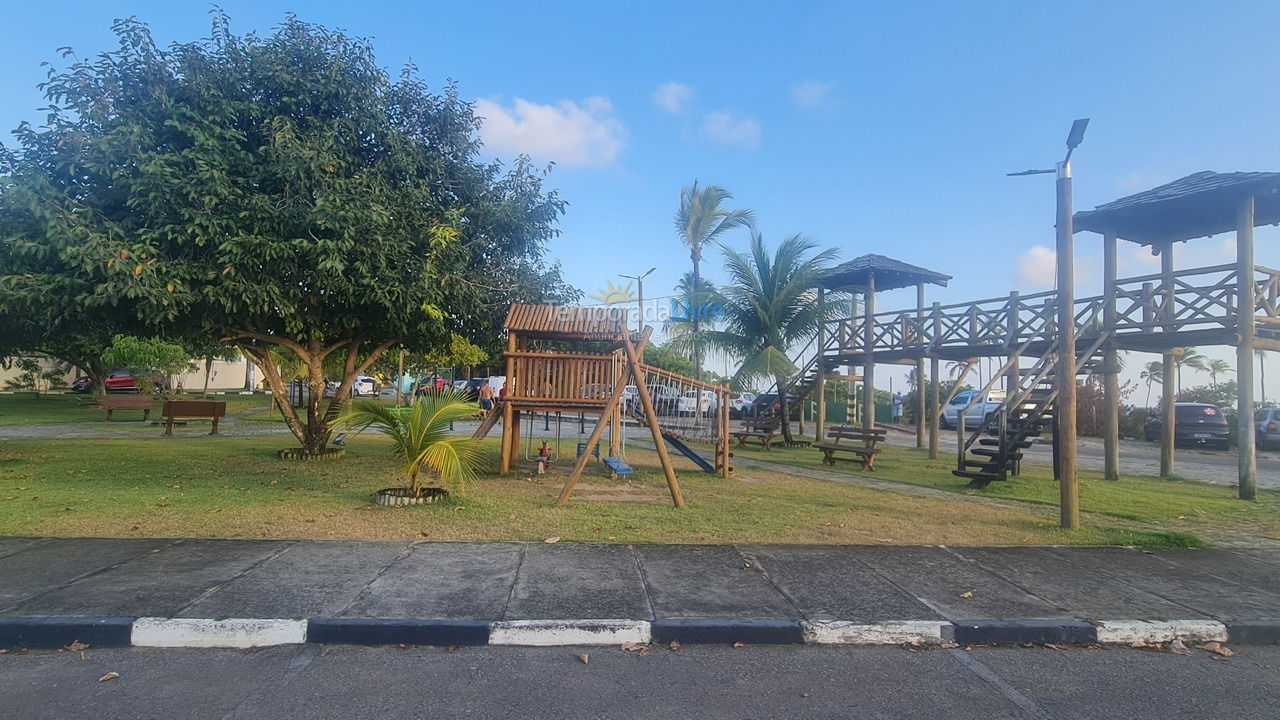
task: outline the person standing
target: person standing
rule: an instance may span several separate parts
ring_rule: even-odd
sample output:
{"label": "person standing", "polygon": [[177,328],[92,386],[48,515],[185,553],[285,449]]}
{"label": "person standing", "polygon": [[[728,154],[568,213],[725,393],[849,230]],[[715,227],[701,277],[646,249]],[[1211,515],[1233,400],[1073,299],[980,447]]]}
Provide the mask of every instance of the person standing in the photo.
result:
{"label": "person standing", "polygon": [[902,418],[904,400],[901,392],[896,392],[892,400],[893,423],[900,423]]}
{"label": "person standing", "polygon": [[493,400],[494,396],[492,388],[486,380],[481,386],[479,390],[479,404],[481,409],[487,412],[492,411],[494,405]]}

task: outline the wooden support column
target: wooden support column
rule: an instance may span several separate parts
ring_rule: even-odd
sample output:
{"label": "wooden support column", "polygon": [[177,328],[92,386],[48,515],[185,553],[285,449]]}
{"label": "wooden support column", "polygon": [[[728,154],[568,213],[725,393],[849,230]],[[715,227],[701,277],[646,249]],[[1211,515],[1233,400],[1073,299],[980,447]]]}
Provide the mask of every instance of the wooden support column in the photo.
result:
{"label": "wooden support column", "polygon": [[[919,450],[925,446],[925,424],[926,406],[925,395],[926,391],[925,374],[925,362],[923,354],[918,355],[915,362],[916,384],[916,403],[915,414],[916,446]],[[914,339],[923,351],[924,337],[918,330],[923,327],[924,317],[925,291],[925,283],[921,282],[917,284],[917,298],[916,321],[917,335]]]}
{"label": "wooden support column", "polygon": [[[815,442],[822,442],[825,431],[826,400],[825,395],[826,369],[822,360],[822,355],[826,344],[825,325],[820,321],[817,332],[816,344],[817,357],[815,364],[817,375],[814,388],[816,413],[815,422]],[[820,318],[824,317],[825,305],[825,288],[819,287],[817,300]]]}
{"label": "wooden support column", "polygon": [[508,400],[503,403],[503,432],[501,448],[500,474],[509,473],[514,455],[512,448],[512,438],[516,436],[513,427],[513,411],[511,398],[521,391],[517,384],[514,370],[515,360],[512,355],[517,349],[517,334],[513,331],[509,331],[507,342],[506,375],[506,383]]}
{"label": "wooden support column", "polygon": [[[1005,389],[1007,398],[1012,398],[1018,393],[1021,382],[1019,356],[1017,350],[1020,344],[1019,339],[1020,295],[1019,291],[1010,291],[1008,303],[1008,314],[1006,320],[1005,347],[1009,349],[1010,359],[1005,375]],[[1009,407],[1010,412],[1016,408]]]}
{"label": "wooden support column", "polygon": [[1104,480],[1119,481],[1119,356],[1114,337],[1118,318],[1117,299],[1117,238],[1115,232],[1108,232],[1104,237],[1104,330],[1109,336],[1105,344],[1104,371]]}
{"label": "wooden support column", "polygon": [[1256,287],[1254,281],[1254,247],[1255,201],[1251,196],[1242,200],[1238,208],[1236,237],[1237,247],[1237,301],[1236,305],[1238,334],[1237,351],[1238,415],[1239,459],[1238,496],[1244,500],[1256,501],[1257,483],[1256,444],[1253,395],[1254,373],[1255,297]]}
{"label": "wooden support column", "polygon": [[875,280],[874,273],[868,273],[864,303],[864,350],[863,387],[863,428],[869,430],[874,428],[875,416],[874,353],[873,354],[874,333]]}
{"label": "wooden support column", "polygon": [[[931,354],[930,361],[929,394],[930,394],[928,455],[929,459],[937,459],[939,454],[940,395],[940,360],[936,354]],[[938,343],[941,335],[941,316],[940,303],[935,301],[932,305],[932,340],[934,344]]]}
{"label": "wooden support column", "polygon": [[[1177,354],[1171,347],[1163,353],[1161,458],[1160,463],[1160,475],[1166,477],[1173,474],[1175,457],[1175,406],[1177,393],[1178,367],[1176,360]],[[1161,265],[1162,271],[1161,292],[1162,296],[1161,313],[1164,333],[1173,333],[1175,308],[1174,301],[1174,271],[1173,242],[1165,242],[1161,249]]]}
{"label": "wooden support column", "polygon": [[1072,212],[1072,184],[1070,164],[1064,161],[1058,165],[1056,233],[1058,329],[1057,405],[1055,409],[1055,420],[1058,427],[1060,509],[1060,526],[1065,529],[1079,528],[1079,501],[1077,472],[1076,377],[1076,332],[1074,314],[1074,267]]}

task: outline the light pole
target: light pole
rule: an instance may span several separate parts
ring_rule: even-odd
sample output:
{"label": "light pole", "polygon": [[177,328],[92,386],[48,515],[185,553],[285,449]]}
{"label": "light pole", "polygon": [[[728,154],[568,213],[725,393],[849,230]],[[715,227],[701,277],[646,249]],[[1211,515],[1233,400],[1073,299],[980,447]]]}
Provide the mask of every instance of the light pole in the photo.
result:
{"label": "light pole", "polygon": [[1076,333],[1074,313],[1074,299],[1071,154],[1082,141],[1090,119],[1085,118],[1074,121],[1066,141],[1067,151],[1065,158],[1052,170],[1030,170],[1008,174],[1014,176],[1056,173],[1056,236],[1058,352],[1056,372],[1057,398],[1054,415],[1056,460],[1055,469],[1060,488],[1060,527],[1067,529],[1079,529],[1079,498],[1077,470],[1076,383]]}
{"label": "light pole", "polygon": [[643,280],[657,269],[652,266],[649,270],[638,276],[633,276],[620,274],[621,277],[638,281],[637,282],[638,308],[638,319],[637,332],[643,333],[644,322],[643,315]]}

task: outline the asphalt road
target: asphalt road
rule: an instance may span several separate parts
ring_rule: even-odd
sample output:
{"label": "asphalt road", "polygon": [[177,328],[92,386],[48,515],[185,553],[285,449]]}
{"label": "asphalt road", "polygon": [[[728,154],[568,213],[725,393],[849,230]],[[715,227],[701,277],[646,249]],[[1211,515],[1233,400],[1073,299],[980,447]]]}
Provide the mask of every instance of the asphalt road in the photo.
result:
{"label": "asphalt road", "polygon": [[[1244,648],[1227,660],[1197,649],[1191,656],[1126,649],[962,649],[944,650],[687,646],[676,651],[655,647],[646,655],[617,648],[463,648],[452,652],[435,648],[367,648],[336,646],[285,646],[252,651],[131,649],[29,654],[0,656],[0,694],[6,718],[80,718],[266,718],[320,720],[400,717],[539,718],[945,718],[949,720],[1019,718],[1089,719],[1275,718],[1275,696],[1280,690],[1280,648]],[[119,678],[99,682],[110,671]]]}

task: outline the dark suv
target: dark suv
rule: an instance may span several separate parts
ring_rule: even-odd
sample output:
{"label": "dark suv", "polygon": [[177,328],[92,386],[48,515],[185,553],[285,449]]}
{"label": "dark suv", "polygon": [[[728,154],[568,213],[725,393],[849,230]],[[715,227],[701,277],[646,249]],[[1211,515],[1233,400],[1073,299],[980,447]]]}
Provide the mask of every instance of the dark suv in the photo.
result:
{"label": "dark suv", "polygon": [[[1221,409],[1211,404],[1197,403],[1175,403],[1174,409],[1175,417],[1174,435],[1175,445],[1182,444],[1206,445],[1223,450],[1229,450],[1229,426],[1226,416]],[[1144,428],[1144,434],[1147,441],[1155,442],[1162,435],[1162,415],[1157,413],[1149,417]]]}
{"label": "dark suv", "polygon": [[1257,443],[1258,448],[1271,447],[1280,448],[1280,408],[1266,408],[1256,411],[1255,420]]}

